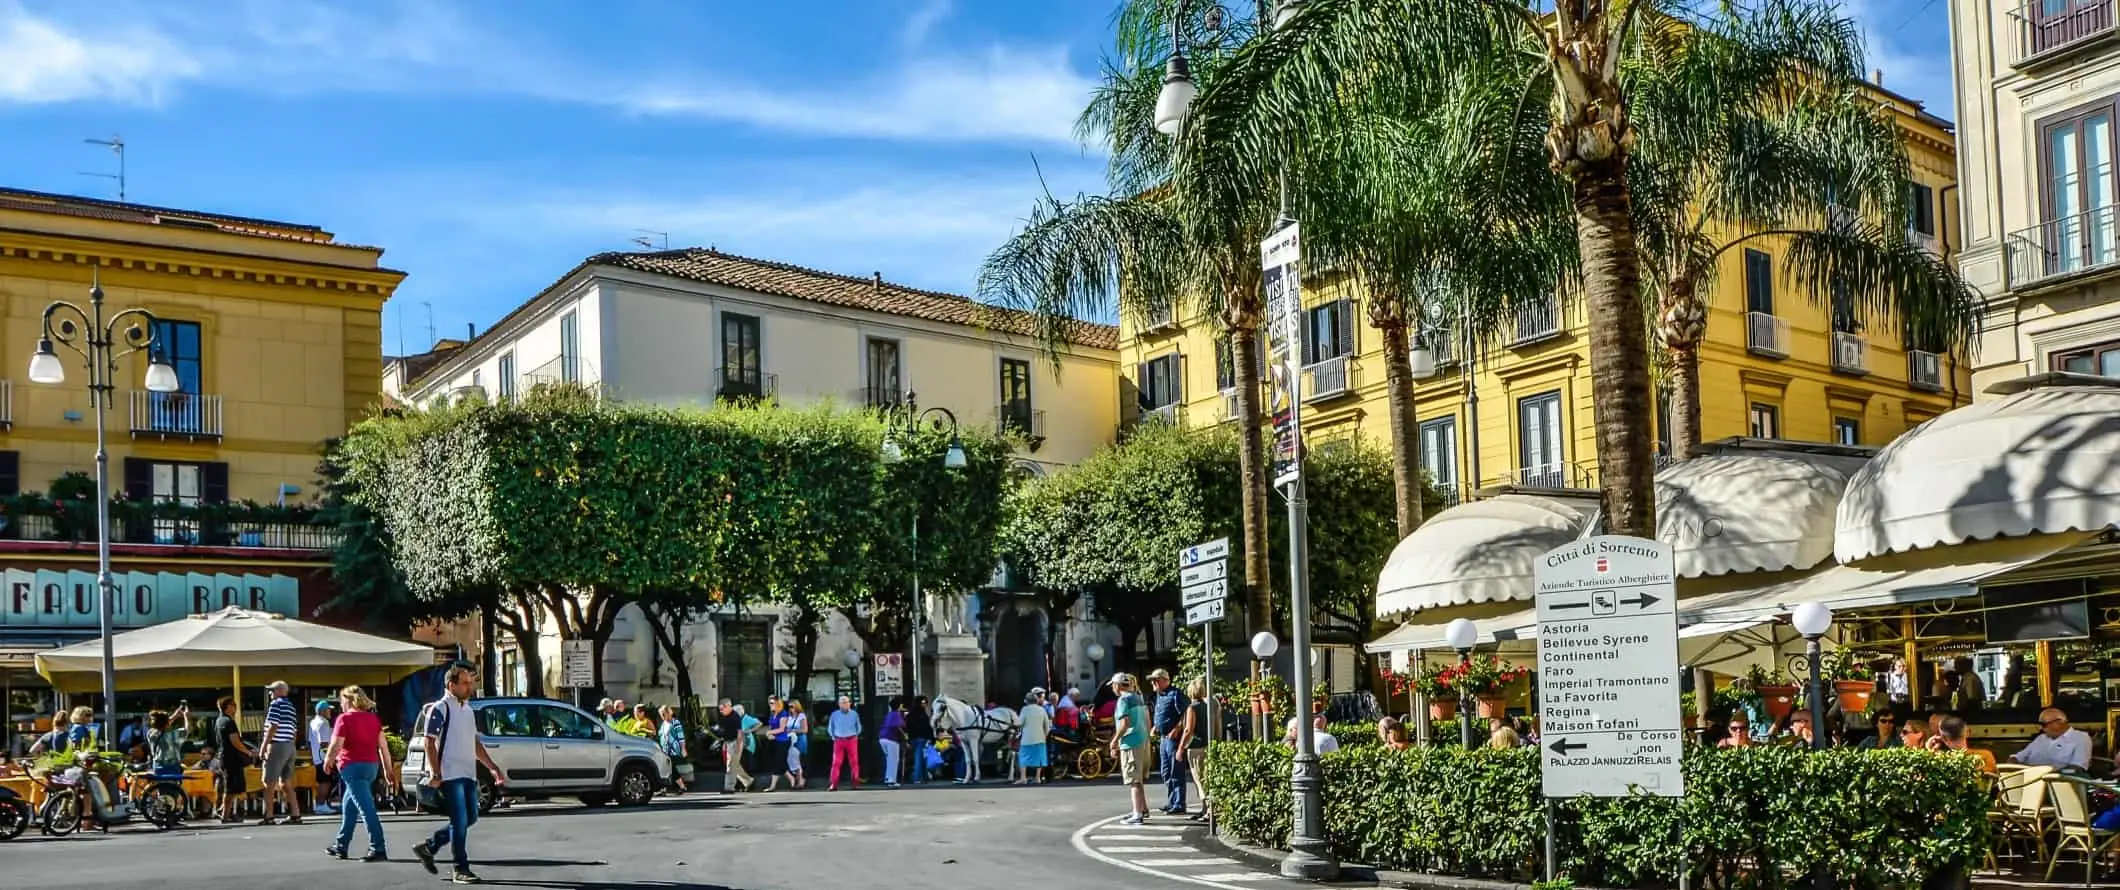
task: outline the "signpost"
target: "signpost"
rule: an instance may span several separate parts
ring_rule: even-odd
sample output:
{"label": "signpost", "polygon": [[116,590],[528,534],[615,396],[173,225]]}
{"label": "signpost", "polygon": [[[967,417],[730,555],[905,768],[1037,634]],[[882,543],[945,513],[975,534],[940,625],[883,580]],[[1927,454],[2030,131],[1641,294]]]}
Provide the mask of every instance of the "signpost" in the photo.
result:
{"label": "signpost", "polygon": [[1297,347],[1303,322],[1298,264],[1301,256],[1299,225],[1292,222],[1277,230],[1262,243],[1262,280],[1266,301],[1265,321],[1268,335],[1269,356],[1268,369],[1269,411],[1273,424],[1271,455],[1273,483],[1277,488],[1291,485],[1300,474],[1299,353]]}
{"label": "signpost", "polygon": [[1228,591],[1227,566],[1229,539],[1224,537],[1180,550],[1181,601],[1186,611],[1186,625],[1202,627],[1203,678],[1207,686],[1209,736],[1212,740],[1219,725],[1215,711],[1212,687],[1214,636],[1212,622],[1224,618]]}
{"label": "signpost", "polygon": [[595,680],[592,643],[587,640],[570,640],[561,641],[562,664],[560,685],[564,688],[588,688],[595,685]]}
{"label": "signpost", "polygon": [[1656,540],[1600,534],[1543,553],[1535,568],[1538,630],[1538,695],[1543,795],[1547,800],[1547,876],[1551,879],[1554,865],[1554,800],[1581,796],[1624,797],[1639,793],[1673,798],[1685,794],[1681,765],[1684,731],[1680,700],[1675,570],[1670,547]]}
{"label": "signpost", "polygon": [[874,655],[874,683],[876,695],[880,697],[892,697],[904,694],[902,666],[904,655],[900,653],[883,653]]}

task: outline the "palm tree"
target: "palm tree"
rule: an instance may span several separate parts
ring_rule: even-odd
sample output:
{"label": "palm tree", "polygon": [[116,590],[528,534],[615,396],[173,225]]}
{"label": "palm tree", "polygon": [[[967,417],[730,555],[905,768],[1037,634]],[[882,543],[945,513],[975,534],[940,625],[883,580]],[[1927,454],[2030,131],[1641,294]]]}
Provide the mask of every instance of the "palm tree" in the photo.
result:
{"label": "palm tree", "polygon": [[[1197,311],[1217,320],[1229,337],[1241,444],[1239,452],[1246,615],[1251,628],[1268,628],[1272,619],[1265,456],[1259,378],[1259,324],[1264,308],[1258,247],[1274,217],[1272,182],[1225,183],[1215,201],[1199,201],[1169,185],[1179,160],[1178,147],[1155,128],[1155,107],[1175,41],[1171,31],[1178,0],[1130,0],[1115,19],[1117,57],[1106,61],[1103,80],[1077,124],[1082,141],[1107,151],[1109,196],[1082,196],[1064,201],[1048,196],[1034,208],[1023,229],[988,257],[980,275],[979,292],[984,300],[1031,311],[1053,345],[1068,319],[1121,312],[1137,321]],[[1220,10],[1219,4],[1202,3],[1179,26],[1197,83],[1211,86],[1233,53],[1256,37],[1260,19]]]}
{"label": "palm tree", "polygon": [[[1829,7],[1799,6],[1786,13],[1697,23],[1689,33],[1653,32],[1642,43],[1634,94],[1635,117],[1641,136],[1631,160],[1634,202],[1652,275],[1656,325],[1667,354],[1672,392],[1671,440],[1676,456],[1687,456],[1702,441],[1699,362],[1716,271],[1724,254],[1763,238],[1782,238],[1789,245],[1785,263],[1814,301],[1831,298],[1836,327],[1865,317],[1897,321],[1923,339],[1959,344],[1968,339],[1977,313],[1977,294],[1941,258],[1908,241],[1902,221],[1911,184],[1903,139],[1891,112],[1862,86],[1863,57],[1857,33]],[[1792,49],[1807,61],[1798,68],[1786,63]]]}

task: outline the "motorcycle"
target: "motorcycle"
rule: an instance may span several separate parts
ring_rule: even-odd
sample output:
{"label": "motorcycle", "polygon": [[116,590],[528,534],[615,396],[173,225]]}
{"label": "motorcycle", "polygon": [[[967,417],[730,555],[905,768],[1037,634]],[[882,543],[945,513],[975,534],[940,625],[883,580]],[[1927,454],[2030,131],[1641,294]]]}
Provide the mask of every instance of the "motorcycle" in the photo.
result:
{"label": "motorcycle", "polygon": [[23,799],[10,789],[0,787],[0,841],[10,840],[20,835],[35,819],[35,813],[27,801]]}
{"label": "motorcycle", "polygon": [[45,834],[55,837],[69,835],[81,826],[84,815],[92,819],[102,832],[137,819],[161,831],[176,827],[181,822],[188,799],[178,779],[147,773],[134,773],[115,783],[105,781],[94,767],[95,755],[83,754],[81,766],[49,774],[42,780],[47,796],[38,819]]}

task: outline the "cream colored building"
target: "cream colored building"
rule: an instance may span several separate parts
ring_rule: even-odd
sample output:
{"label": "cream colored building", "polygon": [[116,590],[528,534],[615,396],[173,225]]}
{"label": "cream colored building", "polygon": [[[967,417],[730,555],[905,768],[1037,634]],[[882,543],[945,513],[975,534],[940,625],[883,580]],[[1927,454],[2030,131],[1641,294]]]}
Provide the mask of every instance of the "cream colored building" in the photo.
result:
{"label": "cream colored building", "polygon": [[[545,380],[590,384],[612,398],[677,405],[759,397],[796,405],[828,400],[844,405],[888,406],[915,395],[921,408],[946,407],[964,427],[1006,426],[1024,434],[1018,466],[1039,474],[1080,460],[1112,442],[1120,422],[1116,327],[1073,323],[1054,360],[1037,338],[1029,318],[957,296],[896,285],[877,275],[854,277],[701,249],[608,254],[590,257],[487,330],[465,341],[443,341],[427,354],[394,359],[385,372],[385,392],[404,403],[429,405],[465,394],[508,399]],[[790,643],[774,609],[711,616],[684,630],[699,694],[761,704],[767,690],[783,691]],[[629,608],[605,655],[607,694],[667,701],[668,674],[652,636]],[[812,694],[827,690],[858,641],[836,618],[818,647]],[[511,654],[499,653],[505,679]]]}
{"label": "cream colored building", "polygon": [[2120,113],[2120,29],[2113,0],[1954,0],[1949,4],[1956,76],[1963,244],[1959,268],[1988,300],[1975,362],[1974,391],[1996,382],[2048,370],[2120,376],[2120,185],[2115,185],[2116,120]]}

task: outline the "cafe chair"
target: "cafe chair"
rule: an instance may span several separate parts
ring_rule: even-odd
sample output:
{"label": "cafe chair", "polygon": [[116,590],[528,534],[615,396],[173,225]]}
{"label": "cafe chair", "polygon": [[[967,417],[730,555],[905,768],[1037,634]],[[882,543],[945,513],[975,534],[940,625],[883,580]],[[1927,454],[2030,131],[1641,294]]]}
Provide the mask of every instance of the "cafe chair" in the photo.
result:
{"label": "cafe chair", "polygon": [[2050,881],[2064,851],[2074,850],[2081,852],[2085,870],[2085,888],[2093,886],[2094,873],[2100,860],[2120,847],[2120,831],[2101,831],[2092,827],[2086,786],[2073,781],[2054,779],[2047,782],[2055,813],[2054,828],[2058,836],[2045,877]]}
{"label": "cafe chair", "polygon": [[[1995,780],[1996,803],[1990,814],[1996,841],[2014,859],[2023,859],[2015,852],[2017,840],[2028,840],[2035,856],[2033,862],[2047,860],[2046,836],[2050,833],[2054,810],[2048,803],[2047,785],[2057,771],[2049,766],[2004,769]],[[1991,849],[1988,863],[1999,871],[1999,866]]]}

